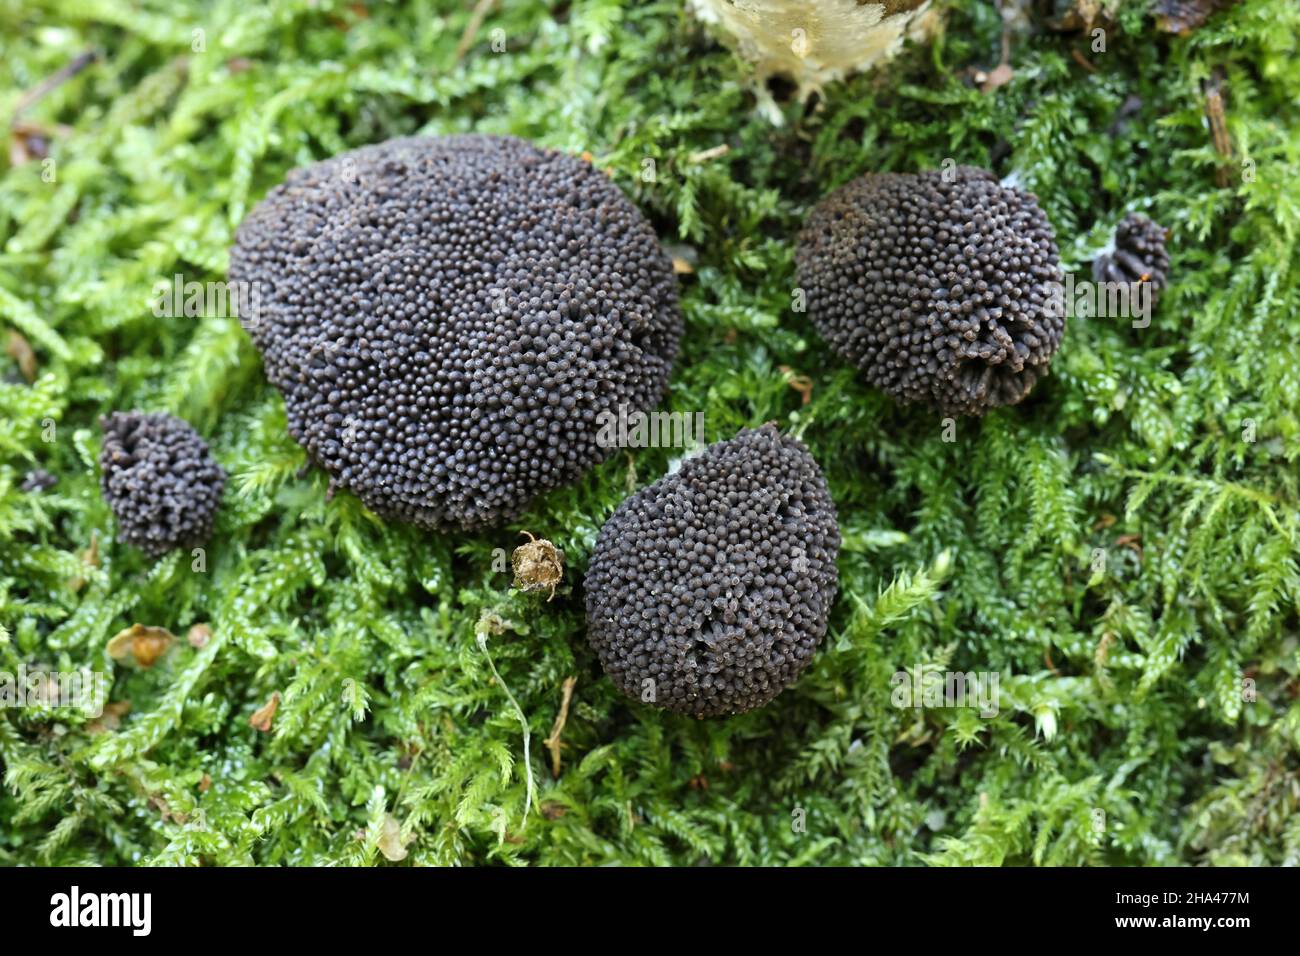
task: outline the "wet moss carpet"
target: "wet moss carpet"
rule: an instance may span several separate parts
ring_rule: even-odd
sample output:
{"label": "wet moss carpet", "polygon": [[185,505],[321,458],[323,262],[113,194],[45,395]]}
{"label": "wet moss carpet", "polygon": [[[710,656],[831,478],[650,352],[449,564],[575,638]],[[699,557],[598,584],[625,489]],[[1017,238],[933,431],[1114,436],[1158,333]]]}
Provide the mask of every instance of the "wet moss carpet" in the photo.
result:
{"label": "wet moss carpet", "polygon": [[[1085,33],[1012,30],[1009,83],[982,92],[971,77],[998,64],[1002,22],[991,3],[953,2],[944,35],[879,72],[828,86],[807,106],[786,100],[780,128],[758,115],[738,62],[674,3],[607,0],[497,4],[467,43],[468,4],[218,2],[0,1],[0,113],[10,134],[0,192],[0,668],[107,673],[108,705],[97,719],[66,707],[0,708],[0,863],[347,863],[1128,864],[1300,862],[1300,660],[1297,642],[1300,416],[1300,203],[1300,9],[1282,0],[1241,1],[1183,37],[1162,33],[1142,2],[1123,4],[1097,53]],[[625,495],[668,470],[672,449],[629,450],[492,534],[434,534],[380,521],[306,465],[246,332],[222,316],[155,318],[148,303],[159,280],[223,280],[234,226],[289,168],[396,135],[466,131],[514,134],[591,158],[639,205],[680,260],[686,335],[664,408],[703,413],[710,441],[771,420],[801,436],[826,471],[841,521],[840,591],[824,646],[797,684],[765,709],[730,720],[691,721],[624,700],[603,676],[585,638],[580,578],[599,527]],[[878,395],[828,350],[793,304],[793,241],[806,210],[830,188],[866,171],[938,169],[945,160],[986,166],[1036,193],[1057,233],[1066,268],[1083,275],[1123,214],[1140,210],[1170,229],[1171,282],[1146,328],[1108,319],[1072,320],[1050,374],[1023,404],[953,423]],[[96,472],[99,414],[128,407],[173,412],[195,424],[230,475],[215,534],[202,557],[176,552],[153,562],[117,540]],[[895,706],[896,674],[998,673],[998,709]],[[569,564],[554,599],[512,592],[503,561],[525,530],[556,542]],[[110,656],[109,641],[136,622],[147,628],[143,654]],[[34,467],[58,478],[48,491],[21,490]]]}

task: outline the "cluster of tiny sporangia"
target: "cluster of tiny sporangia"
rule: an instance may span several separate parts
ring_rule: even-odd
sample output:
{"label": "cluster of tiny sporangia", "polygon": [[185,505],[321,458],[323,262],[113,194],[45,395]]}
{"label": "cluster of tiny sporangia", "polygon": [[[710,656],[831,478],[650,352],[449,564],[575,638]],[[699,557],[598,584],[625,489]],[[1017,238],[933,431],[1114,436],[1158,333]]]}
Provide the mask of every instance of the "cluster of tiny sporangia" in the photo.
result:
{"label": "cluster of tiny sporangia", "polygon": [[1063,336],[1065,318],[1052,308],[1052,284],[1063,280],[1051,225],[1031,194],[1003,186],[986,170],[957,165],[954,169],[918,174],[867,174],[831,193],[812,210],[800,236],[796,257],[799,286],[806,292],[809,317],[835,350],[862,369],[869,382],[902,402],[926,402],[946,414],[981,414],[993,407],[1020,402],[1044,373]]}
{"label": "cluster of tiny sporangia", "polygon": [[1093,276],[1098,281],[1133,283],[1138,282],[1151,282],[1155,292],[1162,290],[1167,284],[1170,262],[1166,247],[1166,229],[1140,213],[1130,213],[1117,225],[1113,251],[1098,257],[1093,264]]}
{"label": "cluster of tiny sporangia", "polygon": [[52,489],[58,482],[57,477],[44,469],[36,468],[27,472],[19,490],[27,493],[42,492]]}
{"label": "cluster of tiny sporangia", "polygon": [[626,499],[601,529],[585,580],[589,640],[612,682],[629,696],[680,713],[703,718],[744,712],[764,705],[795,680],[811,659],[824,634],[838,579],[836,563],[840,540],[834,505],[818,465],[800,442],[767,425],[714,444],[682,464],[681,468]]}
{"label": "cluster of tiny sporangia", "polygon": [[349,488],[377,513],[426,527],[476,529],[509,521],[540,493],[571,482],[611,453],[596,442],[601,410],[653,408],[663,395],[682,331],[675,276],[651,226],[605,175],[579,159],[508,137],[466,135],[392,140],[294,171],[242,223],[231,255],[230,276],[267,290],[254,336],[271,381],[284,393],[290,432],[331,476],[331,488]]}
{"label": "cluster of tiny sporangia", "polygon": [[100,455],[101,491],[116,517],[118,538],[141,549],[147,555],[154,558],[172,549],[200,544],[208,538],[227,476],[211,454],[207,444],[188,423],[169,414],[132,412],[113,412],[100,420],[103,438]]}

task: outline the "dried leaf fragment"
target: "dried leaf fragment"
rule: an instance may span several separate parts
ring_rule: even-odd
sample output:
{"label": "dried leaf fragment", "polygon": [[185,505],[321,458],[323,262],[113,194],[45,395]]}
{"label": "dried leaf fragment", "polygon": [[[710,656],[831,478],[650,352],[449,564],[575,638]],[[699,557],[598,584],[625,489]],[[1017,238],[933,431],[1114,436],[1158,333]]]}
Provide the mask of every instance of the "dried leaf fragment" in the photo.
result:
{"label": "dried leaf fragment", "polygon": [[17,331],[11,329],[8,334],[6,349],[7,354],[15,360],[22,375],[28,383],[32,383],[36,378],[37,366],[35,353],[25,337]]}
{"label": "dried leaf fragment", "polygon": [[981,92],[987,94],[1008,83],[1014,78],[1014,72],[1010,64],[1005,62],[999,64],[987,73],[976,73],[975,79],[980,85]]}
{"label": "dried leaf fragment", "polygon": [[176,638],[166,628],[147,626],[136,623],[130,627],[121,631],[108,642],[106,649],[110,657],[117,661],[133,661],[136,665],[146,669],[151,667],[166,653]]}
{"label": "dried leaf fragment", "polygon": [[384,818],[378,844],[378,848],[385,858],[391,862],[398,862],[406,858],[408,854],[406,847],[412,840],[414,836],[402,837],[400,824],[395,817],[387,813]]}
{"label": "dried leaf fragment", "polygon": [[269,732],[281,698],[280,694],[277,690],[272,695],[268,702],[252,714],[249,719],[250,726],[261,732]]}

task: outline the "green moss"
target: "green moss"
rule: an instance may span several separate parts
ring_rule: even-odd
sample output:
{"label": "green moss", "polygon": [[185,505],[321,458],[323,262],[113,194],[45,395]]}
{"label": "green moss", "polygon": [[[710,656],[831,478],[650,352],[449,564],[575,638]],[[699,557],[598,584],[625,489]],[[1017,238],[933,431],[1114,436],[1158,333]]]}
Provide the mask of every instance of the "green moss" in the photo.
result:
{"label": "green moss", "polygon": [[[498,4],[458,63],[465,4],[0,2],[1,118],[7,128],[23,93],[91,47],[101,58],[22,114],[26,122],[71,127],[53,138],[53,182],[33,160],[0,178],[0,320],[32,344],[39,374],[30,386],[0,357],[0,669],[92,667],[112,674],[110,700],[131,703],[115,729],[68,710],[0,710],[0,863],[377,863],[386,816],[401,822],[412,863],[1275,863],[1300,861],[1297,536],[1300,532],[1300,272],[1295,268],[1300,177],[1300,10],[1282,0],[1244,0],[1186,39],[1160,35],[1132,4],[1098,55],[1079,36],[1017,36],[1010,84],[984,96],[963,75],[995,61],[1000,25],[991,4],[956,2],[944,37],[881,73],[830,87],[809,114],[793,104],[778,130],[756,117],[735,60],[696,28],[675,1]],[[766,709],[724,722],[693,722],[626,702],[604,679],[584,639],[579,580],[599,526],[628,491],[667,470],[669,450],[624,453],[492,535],[438,536],[380,522],[305,464],[244,331],[227,318],[155,319],[148,306],[156,281],[222,279],[232,231],[246,210],[291,167],[396,134],[468,130],[520,134],[569,151],[588,151],[651,216],[665,241],[694,246],[698,267],[682,280],[688,333],[666,407],[705,413],[710,440],[771,419],[798,431],[824,467],[842,518],[841,591],[826,644],[799,683]],[[805,210],[827,189],[867,170],[920,170],[950,159],[1015,175],[1037,194],[1059,234],[1067,267],[1082,271],[1125,211],[1140,210],[1171,229],[1172,281],[1147,329],[1101,318],[1072,322],[1050,376],[1023,405],[955,424],[887,402],[831,355],[793,303],[793,241]],[[232,477],[202,572],[185,553],[152,562],[116,542],[94,469],[99,413],[130,406],[177,413],[199,427]],[[1000,712],[892,707],[891,674],[913,668],[1001,673]],[[554,601],[511,591],[507,556],[525,528],[564,550],[569,569]],[[1254,171],[1221,189],[1203,113],[1202,82],[1221,73],[1229,134]],[[107,639],[133,622],[169,627],[181,640],[152,669],[123,669],[105,656]],[[577,676],[555,779],[546,746],[569,676]],[[520,717],[502,683],[528,719],[537,803],[527,817]],[[25,471],[39,464],[61,480],[43,495],[18,492]],[[283,696],[269,733],[248,722],[276,691]],[[1109,127],[1129,95],[1142,105],[1122,132]],[[202,650],[183,637],[200,620],[213,630]],[[789,377],[812,377],[807,405]],[[97,534],[98,566],[80,557]]]}

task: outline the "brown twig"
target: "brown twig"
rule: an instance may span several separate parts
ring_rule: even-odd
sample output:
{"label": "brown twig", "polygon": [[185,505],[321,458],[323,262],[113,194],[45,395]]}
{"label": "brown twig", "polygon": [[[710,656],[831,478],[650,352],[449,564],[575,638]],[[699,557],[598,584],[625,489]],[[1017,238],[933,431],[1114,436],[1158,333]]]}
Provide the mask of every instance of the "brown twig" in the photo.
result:
{"label": "brown twig", "polygon": [[462,59],[474,42],[486,16],[496,0],[479,0],[476,4],[456,49],[453,62],[458,62]]}
{"label": "brown twig", "polygon": [[813,380],[809,376],[797,374],[791,367],[783,365],[778,369],[786,375],[787,383],[790,387],[801,395],[803,405],[807,405],[811,399],[814,386]]}
{"label": "brown twig", "polygon": [[1231,141],[1226,125],[1226,114],[1222,88],[1224,81],[1222,70],[1216,69],[1205,85],[1206,99],[1205,110],[1211,133],[1212,142],[1217,153],[1226,160],[1216,169],[1216,182],[1219,187],[1227,187],[1230,183],[1230,169],[1227,161],[1231,161],[1232,153]]}
{"label": "brown twig", "polygon": [[572,676],[564,680],[562,687],[562,701],[560,709],[550,734],[543,743],[551,755],[553,776],[559,778],[561,771],[561,735],[567,721],[571,700],[577,680],[577,676]]}
{"label": "brown twig", "polygon": [[1002,21],[1002,30],[1000,40],[1000,62],[990,71],[977,70],[973,77],[983,93],[987,94],[1010,82],[1014,75],[1014,70],[1011,65],[1011,23],[1004,3],[999,0],[997,5]]}
{"label": "brown twig", "polygon": [[60,86],[82,71],[97,58],[98,54],[93,50],[88,50],[77,55],[74,59],[20,97],[14,109],[13,116],[15,120],[24,112]]}
{"label": "brown twig", "polygon": [[700,151],[692,153],[687,157],[687,161],[692,164],[700,164],[727,155],[730,151],[730,147],[728,143],[723,143],[716,146]]}

